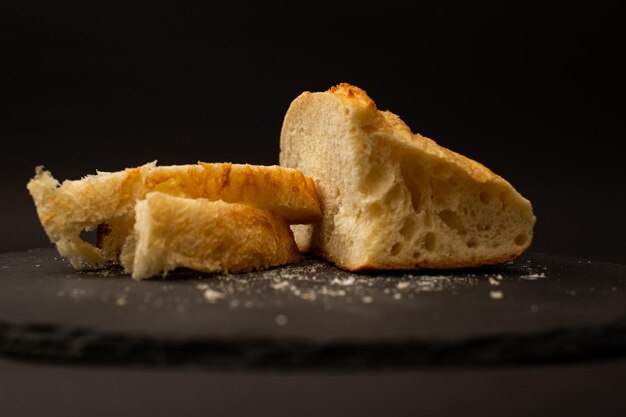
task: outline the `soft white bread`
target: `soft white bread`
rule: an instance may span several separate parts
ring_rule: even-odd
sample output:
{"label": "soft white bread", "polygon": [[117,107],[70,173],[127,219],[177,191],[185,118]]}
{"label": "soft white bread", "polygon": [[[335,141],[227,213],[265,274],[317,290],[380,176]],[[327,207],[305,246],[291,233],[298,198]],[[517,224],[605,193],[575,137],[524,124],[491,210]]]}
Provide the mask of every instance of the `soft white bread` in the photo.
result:
{"label": "soft white bread", "polygon": [[[321,218],[321,209],[314,182],[296,170],[273,166],[259,166],[225,163],[204,163],[200,162],[196,165],[188,165],[153,167],[146,172],[143,181],[144,192],[158,191],[177,196],[191,198],[204,198],[212,201],[217,200],[234,203],[240,203],[274,212],[291,224],[312,222]],[[131,233],[134,222],[134,212],[130,210],[127,214],[114,217],[98,226],[97,245],[102,251],[105,258],[112,261],[118,258],[127,237]]]}
{"label": "soft white bread", "polygon": [[[61,255],[68,258],[75,268],[103,265],[110,261],[116,261],[126,239],[133,231],[135,202],[144,198],[148,192],[159,191],[185,197],[214,200],[221,199],[228,202],[239,202],[271,211],[289,223],[309,222],[320,218],[320,206],[313,181],[295,170],[276,166],[270,167],[232,164],[228,163],[188,165],[168,167],[157,167],[153,163],[113,173],[100,173],[74,181],[65,181],[61,184],[48,172],[39,167],[34,178],[26,185],[34,200],[40,220],[51,241],[55,244]],[[100,225],[97,247],[83,241],[79,235],[84,230],[93,230]]]}
{"label": "soft white bread", "polygon": [[298,261],[300,254],[289,226],[282,218],[268,211],[241,204],[176,197],[158,192],[150,192],[144,200],[136,202],[135,213],[134,235],[128,240],[120,257],[125,268],[136,279],[146,278],[181,267],[207,272],[240,272]]}
{"label": "soft white bread", "polygon": [[524,198],[506,181],[478,163],[438,145],[432,140],[412,132],[395,114],[380,111],[363,90],[348,84],[341,84],[326,92],[302,94],[293,101],[285,117],[281,133],[280,165],[295,168],[314,179],[322,202],[323,220],[313,225],[293,226],[297,243],[301,250],[314,252],[349,270],[375,269],[454,268],[500,263],[520,255],[531,243],[535,219],[530,202]]}
{"label": "soft white bread", "polygon": [[79,269],[86,266],[103,265],[107,260],[102,251],[81,239],[80,234],[83,230],[92,231],[101,223],[110,219],[134,215],[134,208],[136,200],[143,197],[145,193],[143,182],[146,172],[154,167],[154,163],[113,173],[100,173],[75,181],[64,181],[62,185],[48,172],[41,167],[37,167],[35,177],[28,182],[27,187],[35,203],[39,218],[49,238],[56,246],[61,256],[68,258],[74,268]]}

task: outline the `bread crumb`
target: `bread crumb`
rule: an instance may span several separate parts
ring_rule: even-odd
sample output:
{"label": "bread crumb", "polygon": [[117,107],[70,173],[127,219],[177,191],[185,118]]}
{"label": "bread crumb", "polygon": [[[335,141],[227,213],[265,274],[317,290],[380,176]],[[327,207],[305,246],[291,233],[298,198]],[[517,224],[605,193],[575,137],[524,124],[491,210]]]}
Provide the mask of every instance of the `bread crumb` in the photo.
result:
{"label": "bread crumb", "polygon": [[211,303],[213,303],[219,300],[220,299],[224,298],[224,294],[220,292],[211,289],[207,287],[204,291],[203,295],[205,299]]}
{"label": "bread crumb", "polygon": [[401,290],[408,288],[410,284],[409,282],[399,282],[396,287]]}
{"label": "bread crumb", "polygon": [[275,323],[280,326],[283,326],[287,324],[288,320],[287,316],[283,314],[280,314],[275,317]]}
{"label": "bread crumb", "polygon": [[490,291],[490,298],[491,298],[495,300],[499,300],[503,298],[503,292],[501,291]]}
{"label": "bread crumb", "polygon": [[500,285],[500,284],[499,280],[496,279],[492,277],[489,277],[489,281],[490,285],[496,286]]}
{"label": "bread crumb", "polygon": [[370,296],[363,296],[361,299],[362,302],[366,304],[372,303],[373,302],[373,298]]}
{"label": "bread crumb", "polygon": [[355,278],[351,276],[342,280],[335,278],[331,281],[331,285],[335,285],[348,286],[353,285],[355,281]]}
{"label": "bread crumb", "polygon": [[534,313],[538,312],[539,311],[539,307],[536,305],[534,304],[530,306],[530,311]]}
{"label": "bread crumb", "polygon": [[545,273],[533,273],[535,274],[530,274],[521,276],[520,278],[528,280],[534,280],[539,279],[546,278],[546,277]]}
{"label": "bread crumb", "polygon": [[395,293],[393,296],[394,299],[396,300],[400,300],[402,298],[402,294],[400,293]]}
{"label": "bread crumb", "polygon": [[290,284],[289,283],[288,281],[280,281],[282,282],[274,283],[270,284],[273,289],[278,290],[282,290],[288,288]]}

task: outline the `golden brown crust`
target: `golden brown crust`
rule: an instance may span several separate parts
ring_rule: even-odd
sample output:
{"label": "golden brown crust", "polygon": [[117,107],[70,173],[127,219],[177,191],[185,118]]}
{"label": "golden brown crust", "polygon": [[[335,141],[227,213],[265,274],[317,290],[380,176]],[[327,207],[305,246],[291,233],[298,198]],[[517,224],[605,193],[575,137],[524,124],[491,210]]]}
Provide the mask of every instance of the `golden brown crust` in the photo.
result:
{"label": "golden brown crust", "polygon": [[[315,221],[321,217],[320,204],[314,182],[299,171],[276,166],[272,167],[232,164],[207,164],[167,167],[157,167],[153,163],[115,173],[100,173],[75,181],[66,181],[61,184],[41,167],[37,168],[35,177],[27,185],[34,200],[40,220],[51,241],[55,243],[61,255],[68,258],[74,267],[78,269],[87,266],[101,265],[117,259],[127,236],[131,233],[134,220],[134,204],[154,190],[185,197],[243,203],[273,212],[290,223],[303,223]],[[98,228],[96,247],[84,241],[79,237],[82,231]]]}
{"label": "golden brown crust", "polygon": [[157,167],[149,171],[145,180],[146,192],[159,191],[172,195],[191,198],[205,198],[209,200],[220,200],[233,203],[244,203],[255,207],[275,211],[291,224],[312,222],[321,219],[320,201],[313,180],[303,175],[300,171],[274,166],[259,166],[225,163],[208,163],[200,162],[196,165],[165,167]]}
{"label": "golden brown crust", "polygon": [[450,270],[468,268],[475,268],[483,266],[503,264],[520,256],[522,253],[512,253],[494,257],[489,257],[477,258],[473,260],[440,262],[427,261],[408,263],[368,263],[356,266],[347,264],[340,259],[330,254],[309,246],[299,245],[300,252],[309,253],[322,258],[326,259],[342,269],[353,272],[364,272],[378,270],[404,270],[427,269],[445,269]]}

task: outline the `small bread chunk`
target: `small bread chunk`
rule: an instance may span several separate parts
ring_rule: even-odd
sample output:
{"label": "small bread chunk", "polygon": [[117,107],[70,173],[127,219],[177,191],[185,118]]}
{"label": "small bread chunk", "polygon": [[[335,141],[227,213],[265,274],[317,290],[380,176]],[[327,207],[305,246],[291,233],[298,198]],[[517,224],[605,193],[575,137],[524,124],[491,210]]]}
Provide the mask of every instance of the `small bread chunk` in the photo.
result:
{"label": "small bread chunk", "polygon": [[[109,262],[116,262],[126,239],[132,233],[134,222],[134,208],[137,201],[143,199],[150,191],[159,191],[178,196],[241,203],[271,211],[291,224],[312,222],[322,217],[314,182],[296,170],[273,166],[256,166],[225,163],[156,167],[154,162],[143,166],[113,173],[100,172],[75,181],[65,181],[61,184],[47,171],[38,166],[34,178],[28,183],[27,187],[35,203],[40,220],[51,241],[55,244],[61,255],[67,258],[76,269],[94,266],[101,266]],[[98,248],[80,239],[81,231],[98,229]]]}
{"label": "small bread chunk", "polygon": [[478,163],[438,145],[432,140],[412,132],[395,114],[378,110],[375,104],[362,89],[347,84],[340,84],[326,92],[316,93],[305,92],[293,101],[285,117],[281,133],[280,165],[295,168],[314,179],[322,202],[323,220],[312,225],[293,226],[297,243],[301,250],[316,253],[349,270],[379,269],[456,268],[501,263],[519,256],[531,243],[535,219],[530,202],[524,198],[506,181]]}
{"label": "small bread chunk", "polygon": [[148,278],[181,267],[207,272],[243,272],[298,261],[300,254],[288,224],[278,216],[268,211],[241,204],[176,197],[158,192],[151,192],[142,200],[137,202],[135,208],[136,218],[133,238],[129,239],[120,257],[125,268],[136,279]]}
{"label": "small bread chunk", "polygon": [[60,255],[67,258],[75,269],[106,264],[107,260],[102,251],[81,239],[80,234],[83,230],[92,231],[101,223],[111,219],[134,215],[135,202],[144,196],[143,179],[147,171],[154,167],[154,162],[137,168],[132,168],[113,173],[100,172],[96,175],[91,175],[75,181],[64,181],[62,185],[48,172],[41,167],[37,167],[35,177],[28,182],[27,187],[35,203],[39,218],[50,240],[55,244]]}

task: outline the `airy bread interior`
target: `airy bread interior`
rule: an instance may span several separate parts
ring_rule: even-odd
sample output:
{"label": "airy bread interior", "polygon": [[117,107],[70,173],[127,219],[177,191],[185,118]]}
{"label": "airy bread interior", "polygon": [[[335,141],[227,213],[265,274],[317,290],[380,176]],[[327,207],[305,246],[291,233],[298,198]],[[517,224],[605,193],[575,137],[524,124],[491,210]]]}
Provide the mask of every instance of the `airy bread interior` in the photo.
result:
{"label": "airy bread interior", "polygon": [[282,218],[268,211],[241,204],[176,197],[158,192],[150,192],[145,199],[136,203],[134,233],[125,246],[120,258],[125,269],[136,279],[146,278],[181,267],[207,272],[243,272],[297,261],[300,255],[289,226]]}
{"label": "airy bread interior", "polygon": [[[113,173],[100,172],[75,181],[65,181],[61,184],[47,171],[39,167],[34,178],[28,183],[27,187],[35,203],[40,220],[51,241],[56,245],[60,254],[68,259],[76,269],[101,265],[118,260],[128,237],[132,234],[135,221],[135,203],[154,191],[194,199],[220,200],[231,203],[241,203],[269,212],[288,223],[308,222],[321,218],[318,196],[313,181],[298,171],[275,166],[256,166],[225,163],[156,167],[155,162],[143,166]],[[83,241],[80,236],[82,231],[98,229],[97,247]]]}
{"label": "airy bread interior", "polygon": [[509,183],[480,164],[440,146],[430,139],[413,133],[398,117],[389,112],[380,112],[362,89],[346,84],[342,84],[325,93],[302,93],[291,105],[285,117],[281,134],[280,165],[300,170],[314,179],[322,202],[323,220],[312,225],[294,226],[296,240],[301,249],[317,253],[349,270],[377,268],[405,269],[418,267],[435,268],[454,268],[504,262],[521,254],[531,243],[535,220],[530,202],[521,196]]}

